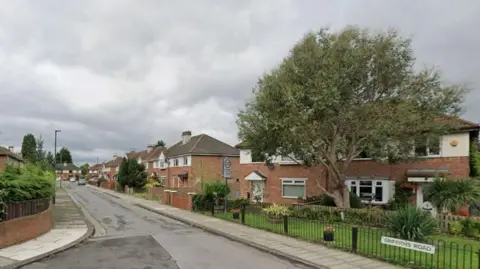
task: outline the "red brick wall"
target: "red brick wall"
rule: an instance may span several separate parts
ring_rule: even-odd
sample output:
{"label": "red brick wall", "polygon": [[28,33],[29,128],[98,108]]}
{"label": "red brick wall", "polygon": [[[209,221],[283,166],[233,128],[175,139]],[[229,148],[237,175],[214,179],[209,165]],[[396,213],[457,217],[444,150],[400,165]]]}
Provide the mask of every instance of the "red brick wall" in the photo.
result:
{"label": "red brick wall", "polygon": [[43,212],[38,214],[15,219],[3,222],[0,223],[0,249],[5,247],[24,242],[37,237],[51,230],[53,224],[52,219],[52,213],[50,209]]}
{"label": "red brick wall", "polygon": [[5,168],[8,161],[8,157],[6,156],[0,156],[0,171],[3,171]]}
{"label": "red brick wall", "polygon": [[242,164],[240,170],[240,192],[242,197],[247,197],[247,192],[251,192],[251,185],[250,181],[245,180],[245,177],[255,170],[262,172],[267,178],[265,181],[264,198],[263,202],[271,203],[276,202],[274,203],[290,204],[298,202],[296,198],[282,198],[282,189],[281,178],[307,178],[306,183],[306,192],[307,196],[317,195],[322,193],[320,189],[317,186],[317,181],[321,186],[325,187],[324,170],[320,167],[318,167],[307,169],[298,165],[281,165],[275,164],[274,169],[269,169],[264,163],[255,163],[253,164]]}
{"label": "red brick wall", "polygon": [[[274,169],[269,169],[264,163],[255,163],[251,164],[242,164],[240,168],[240,192],[242,197],[247,197],[247,192],[251,192],[251,186],[249,181],[245,180],[245,177],[255,170],[261,171],[268,178],[265,182],[264,197],[264,202],[287,203],[295,203],[297,199],[286,198],[282,198],[281,191],[281,178],[295,177],[298,178],[308,178],[306,185],[306,190],[307,196],[319,195],[323,193],[317,186],[317,180],[320,185],[329,189],[328,183],[325,180],[325,175],[321,166],[307,169],[297,165],[281,165],[275,164]],[[469,157],[449,157],[447,158],[431,158],[415,162],[396,164],[381,163],[370,160],[356,160],[351,163],[347,172],[347,176],[386,176],[398,182],[406,181],[406,173],[407,169],[418,168],[448,168],[452,174],[452,177],[469,177]]]}
{"label": "red brick wall", "polygon": [[444,158],[431,158],[409,163],[395,164],[381,163],[370,160],[356,160],[351,163],[347,172],[347,176],[387,176],[396,181],[401,182],[406,180],[405,176],[407,169],[422,168],[448,168],[452,175],[452,177],[469,177],[469,157],[446,157]]}
{"label": "red brick wall", "polygon": [[186,210],[191,210],[191,199],[188,195],[180,193],[171,193],[172,197],[171,199],[172,201],[172,206]]}
{"label": "red brick wall", "polygon": [[[221,180],[224,181],[222,170],[223,157],[217,156],[192,156],[192,180],[195,181],[195,186],[194,190],[200,193],[202,184],[203,183]],[[228,184],[232,194],[240,192],[240,170],[239,157],[230,157],[231,163],[231,177],[232,178],[228,179]]]}

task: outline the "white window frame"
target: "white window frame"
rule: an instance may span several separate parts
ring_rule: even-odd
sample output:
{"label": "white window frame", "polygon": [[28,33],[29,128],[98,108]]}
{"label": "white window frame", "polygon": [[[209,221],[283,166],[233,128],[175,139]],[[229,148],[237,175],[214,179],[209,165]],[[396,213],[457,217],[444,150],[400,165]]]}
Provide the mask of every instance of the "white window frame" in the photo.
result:
{"label": "white window frame", "polygon": [[297,164],[302,162],[302,160],[297,159],[293,157],[290,155],[281,155],[280,158],[279,163],[282,164]]}
{"label": "white window frame", "polygon": [[166,181],[167,177],[165,176],[160,176],[160,180],[159,178],[160,183],[162,183],[165,187],[166,185]]}
{"label": "white window frame", "polygon": [[[442,153],[442,139],[443,138],[439,137],[439,150],[438,154],[430,154],[429,141],[428,137],[426,140],[426,146],[425,144],[426,151],[426,155],[422,156],[416,156],[420,158],[435,157],[441,157]],[[414,145],[413,150],[413,154],[416,155],[416,145]]]}
{"label": "white window frame", "polygon": [[[356,187],[356,192],[355,194],[361,199],[362,203],[370,204],[387,204],[389,200],[390,193],[389,182],[388,180],[368,179],[352,179],[350,180],[346,180],[346,184],[350,192],[352,188],[353,187],[351,186]],[[370,202],[370,200],[363,200],[361,196],[360,195],[360,182],[363,181],[367,181],[372,182],[371,188],[372,188],[371,192],[370,193],[376,194],[376,188],[381,186],[382,190],[382,201],[376,201],[374,200]],[[380,185],[377,184],[380,183]]]}
{"label": "white window frame", "polygon": [[160,159],[159,162],[159,166],[158,164],[159,168],[165,168],[165,160],[164,159]]}
{"label": "white window frame", "polygon": [[188,166],[189,165],[188,162],[188,158],[189,157],[185,156],[183,158],[183,166]]}
{"label": "white window frame", "polygon": [[[296,199],[299,197],[285,196],[284,195],[284,187],[285,185],[304,186],[304,192],[303,197],[306,197],[307,189],[306,190],[307,182],[307,178],[281,178],[281,192],[282,198],[291,198]],[[301,180],[301,184],[300,182]]]}
{"label": "white window frame", "polygon": [[173,166],[175,167],[179,166],[179,159],[177,158],[176,157],[173,161]]}

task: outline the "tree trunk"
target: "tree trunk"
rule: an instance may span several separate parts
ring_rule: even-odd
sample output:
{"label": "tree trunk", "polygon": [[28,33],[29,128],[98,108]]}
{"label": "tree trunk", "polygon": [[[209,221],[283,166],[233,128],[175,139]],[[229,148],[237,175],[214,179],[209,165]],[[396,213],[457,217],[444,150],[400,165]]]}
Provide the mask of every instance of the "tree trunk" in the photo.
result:
{"label": "tree trunk", "polygon": [[342,185],[339,189],[334,191],[333,194],[333,198],[335,203],[338,208],[350,208],[350,198],[349,191],[346,185],[344,184],[342,184]]}

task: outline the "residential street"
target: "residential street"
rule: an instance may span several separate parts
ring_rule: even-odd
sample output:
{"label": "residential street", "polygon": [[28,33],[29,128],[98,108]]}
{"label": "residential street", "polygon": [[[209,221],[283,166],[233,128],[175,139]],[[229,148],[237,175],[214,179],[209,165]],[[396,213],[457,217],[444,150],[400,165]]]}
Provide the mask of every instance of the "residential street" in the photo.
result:
{"label": "residential street", "polygon": [[306,268],[305,266],[293,264],[287,261],[221,237],[216,236],[148,211],[127,204],[115,198],[83,186],[77,186],[71,183],[70,190],[76,198],[106,230],[106,237],[94,237],[71,249],[52,257],[24,267],[26,269],[58,269],[91,268],[99,269],[106,268],[131,269],[164,268],[198,269],[229,268],[266,268],[278,269],[287,268]]}

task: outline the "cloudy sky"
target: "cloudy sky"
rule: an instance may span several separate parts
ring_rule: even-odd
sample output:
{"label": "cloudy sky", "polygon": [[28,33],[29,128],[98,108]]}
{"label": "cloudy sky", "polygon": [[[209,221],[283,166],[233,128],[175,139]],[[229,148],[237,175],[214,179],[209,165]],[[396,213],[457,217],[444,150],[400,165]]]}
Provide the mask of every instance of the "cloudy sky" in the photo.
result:
{"label": "cloudy sky", "polygon": [[406,37],[411,35],[419,66],[437,66],[449,82],[466,83],[472,90],[467,100],[465,118],[480,122],[480,108],[474,105],[480,103],[480,31],[480,0],[449,1],[445,0],[406,1],[328,0],[141,0],[41,0],[0,0],[0,146],[14,145],[18,150],[24,133],[43,135],[48,149],[53,149],[53,129],[61,129],[58,145],[70,148],[76,163],[107,160],[132,148],[139,150],[156,140],[163,139],[170,145],[178,141],[183,130],[191,130],[193,134],[206,133],[231,144],[237,143],[235,114],[250,96],[252,88],[260,75],[277,64],[290,48],[305,32],[327,26],[337,30],[348,24],[384,29],[396,26]]}

